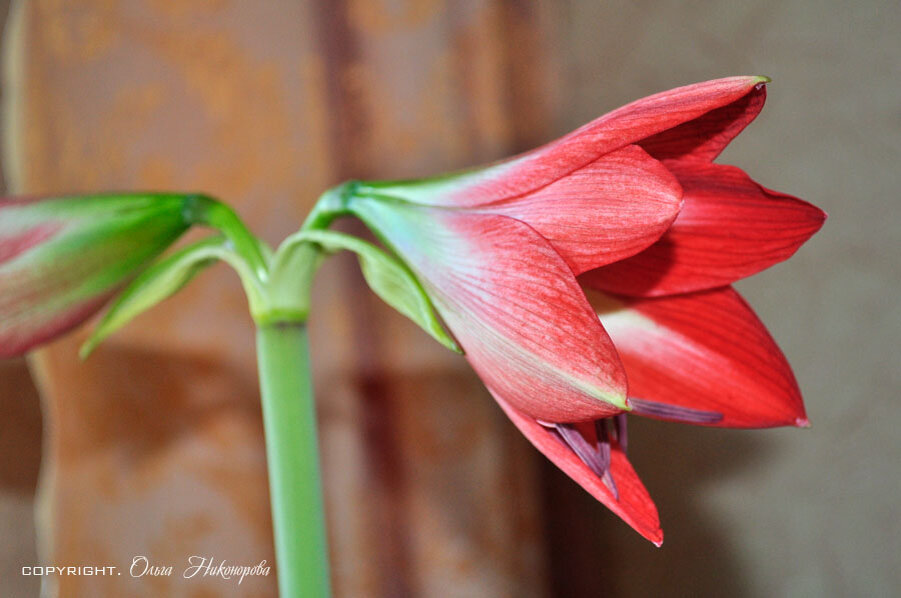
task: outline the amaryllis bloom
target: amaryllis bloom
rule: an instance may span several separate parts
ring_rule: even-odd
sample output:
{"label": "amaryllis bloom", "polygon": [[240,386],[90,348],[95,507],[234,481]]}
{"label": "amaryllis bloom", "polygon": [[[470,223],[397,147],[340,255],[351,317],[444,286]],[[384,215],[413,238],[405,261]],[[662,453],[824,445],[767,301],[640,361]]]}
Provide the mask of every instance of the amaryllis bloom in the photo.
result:
{"label": "amaryllis bloom", "polygon": [[181,195],[150,194],[104,195],[51,198],[22,198],[0,199],[0,358],[18,355],[71,329],[87,319],[101,308],[120,287],[176,240],[191,224],[193,206],[198,205],[195,197]]}
{"label": "amaryllis bloom", "polygon": [[343,208],[361,218],[415,273],[472,365],[502,408],[533,444],[571,477],[653,543],[663,541],[655,506],[626,458],[625,412],[703,425],[734,427],[807,425],[802,400],[788,363],[759,320],[729,284],[789,257],[823,224],[824,213],[804,201],[760,187],[739,169],[711,162],[759,112],[765,100],[765,77],[732,77],[684,87],[645,98],[608,114],[543,147],[486,168],[425,180],[351,184]]}

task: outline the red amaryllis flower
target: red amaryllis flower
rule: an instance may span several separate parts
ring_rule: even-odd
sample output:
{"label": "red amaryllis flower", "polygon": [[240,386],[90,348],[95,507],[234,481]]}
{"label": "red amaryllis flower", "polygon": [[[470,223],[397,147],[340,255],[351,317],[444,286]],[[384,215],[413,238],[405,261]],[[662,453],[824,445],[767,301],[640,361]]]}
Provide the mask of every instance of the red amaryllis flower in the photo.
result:
{"label": "red amaryllis flower", "polygon": [[428,180],[352,184],[342,207],[365,221],[414,271],[473,366],[508,416],[541,452],[650,541],[663,541],[655,506],[627,460],[624,411],[683,422],[734,427],[807,425],[799,391],[787,362],[756,316],[728,284],[789,257],[823,223],[824,213],[799,199],[763,189],[737,168],[710,163],[757,114],[765,101],[764,77],[733,77],[684,87],[645,98],[617,110],[544,147],[486,168]]}

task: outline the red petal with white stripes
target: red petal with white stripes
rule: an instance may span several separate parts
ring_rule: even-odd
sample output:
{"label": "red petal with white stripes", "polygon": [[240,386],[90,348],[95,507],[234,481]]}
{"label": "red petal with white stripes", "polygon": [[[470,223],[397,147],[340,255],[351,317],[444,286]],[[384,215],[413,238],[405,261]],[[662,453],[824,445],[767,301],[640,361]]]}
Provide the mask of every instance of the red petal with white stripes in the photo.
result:
{"label": "red petal with white stripes", "polygon": [[760,271],[788,258],[823,225],[826,215],[822,210],[802,200],[763,188],[737,167],[693,161],[666,161],[665,165],[675,174],[683,188],[683,206],[672,226],[655,244],[631,258],[585,273],[579,280],[587,286],[615,293],[637,296],[656,296],[694,291],[726,285]]}
{"label": "red petal with white stripes", "polygon": [[668,228],[676,217],[681,206],[682,189],[675,177],[663,165],[637,146],[632,145],[617,150],[533,193],[507,201],[481,206],[475,210],[506,215],[526,223],[547,239],[567,262],[576,274],[634,255],[654,243]]}
{"label": "red petal with white stripes", "polygon": [[762,323],[738,293],[729,286],[715,290],[653,299],[616,298],[597,292],[588,292],[589,299],[614,342],[625,368],[635,414],[702,425],[743,428],[756,428],[788,425],[807,426],[807,420],[799,389],[788,362]]}
{"label": "red petal with white stripes", "polygon": [[642,140],[639,144],[657,159],[691,159],[712,162],[723,150],[762,110],[766,97],[766,86],[761,83],[754,87],[752,91],[731,103],[711,111],[700,117]]}

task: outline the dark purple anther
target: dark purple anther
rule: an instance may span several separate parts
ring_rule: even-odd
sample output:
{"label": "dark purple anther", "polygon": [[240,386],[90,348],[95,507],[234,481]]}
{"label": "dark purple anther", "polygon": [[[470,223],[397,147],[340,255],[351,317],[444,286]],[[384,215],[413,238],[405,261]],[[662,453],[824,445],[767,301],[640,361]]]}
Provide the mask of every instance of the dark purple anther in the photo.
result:
{"label": "dark purple anther", "polygon": [[556,429],[566,443],[581,460],[597,475],[601,478],[609,466],[609,452],[607,462],[604,461],[600,451],[589,443],[575,427],[570,424],[556,424]]}
{"label": "dark purple anther", "polygon": [[573,424],[548,424],[541,421],[537,422],[550,429],[564,444],[570,448],[589,469],[597,475],[618,501],[618,491],[610,469],[611,451],[605,420],[597,420],[595,424],[598,435],[597,446],[594,446],[586,440]]}
{"label": "dark purple anther", "polygon": [[601,456],[601,459],[605,465],[604,472],[600,477],[602,481],[613,494],[618,501],[618,491],[610,469],[611,449],[608,425],[611,421],[608,419],[595,420],[595,429],[598,440],[598,450]]}
{"label": "dark purple anther", "polygon": [[625,412],[617,415],[613,417],[614,426],[616,433],[616,438],[621,450],[626,454],[628,441],[627,430],[627,421]]}
{"label": "dark purple anther", "polygon": [[605,464],[603,468],[605,472],[609,469],[610,463],[610,449],[609,434],[606,423],[607,419],[595,420],[595,429],[598,440],[598,449],[602,463]]}
{"label": "dark purple anther", "polygon": [[629,400],[633,406],[632,413],[639,415],[647,416],[693,424],[712,424],[723,420],[723,414],[718,412],[700,410],[630,397]]}

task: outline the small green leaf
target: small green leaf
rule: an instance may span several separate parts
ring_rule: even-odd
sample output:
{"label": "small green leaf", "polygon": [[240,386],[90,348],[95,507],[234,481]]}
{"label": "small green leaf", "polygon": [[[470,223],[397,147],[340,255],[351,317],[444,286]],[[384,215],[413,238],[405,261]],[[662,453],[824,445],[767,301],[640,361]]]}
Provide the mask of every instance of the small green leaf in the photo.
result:
{"label": "small green leaf", "polygon": [[363,275],[370,288],[389,305],[413,321],[446,347],[458,353],[462,353],[461,348],[446,330],[438,319],[430,299],[417,279],[403,263],[376,246],[359,238],[333,231],[317,230],[305,230],[288,237],[278,250],[273,261],[272,274],[272,285],[278,285],[277,274],[286,277],[291,274],[279,265],[292,261],[291,255],[307,244],[317,245],[328,254],[347,249],[357,254]]}
{"label": "small green leaf", "polygon": [[202,270],[220,260],[228,261],[240,275],[253,310],[260,301],[260,293],[257,280],[244,260],[231,250],[229,241],[222,237],[216,236],[199,241],[153,264],[132,281],[130,285],[119,295],[80,350],[80,356],[84,359],[95,349],[97,345],[137,316],[177,292]]}

